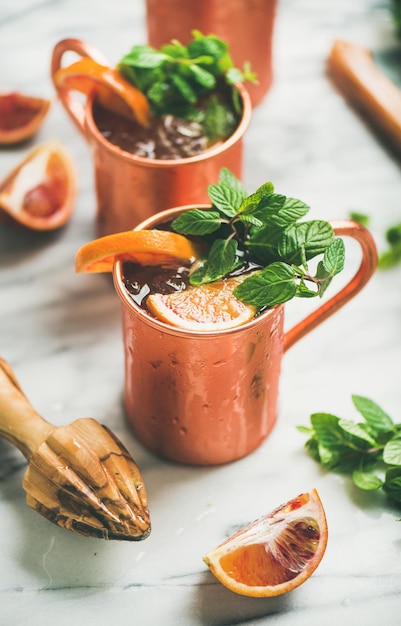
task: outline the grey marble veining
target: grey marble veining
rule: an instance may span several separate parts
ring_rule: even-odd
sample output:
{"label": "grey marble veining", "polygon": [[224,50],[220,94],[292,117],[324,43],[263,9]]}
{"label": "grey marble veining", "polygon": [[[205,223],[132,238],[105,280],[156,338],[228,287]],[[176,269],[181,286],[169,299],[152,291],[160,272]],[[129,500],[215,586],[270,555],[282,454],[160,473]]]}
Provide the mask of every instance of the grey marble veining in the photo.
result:
{"label": "grey marble veining", "polygon": [[[89,415],[108,425],[124,442],[140,467],[148,489],[153,530],[147,541],[132,544],[85,539],[56,527],[27,507],[21,481],[27,464],[21,454],[7,442],[0,440],[0,626],[85,624],[89,626],[117,623],[172,626],[291,625],[396,625],[401,623],[401,538],[400,513],[380,495],[356,491],[345,477],[325,473],[306,455],[297,425],[307,423],[312,412],[324,411],[355,419],[351,393],[373,397],[396,421],[400,421],[401,297],[401,267],[375,276],[358,297],[289,351],[284,357],[278,423],[270,438],[255,453],[231,465],[215,468],[187,468],[161,461],[142,448],[126,426],[122,405],[123,369],[119,302],[108,277],[75,275],[73,262],[76,249],[95,236],[93,175],[90,150],[56,101],[49,74],[50,55],[55,42],[65,37],[79,37],[98,47],[114,64],[133,44],[145,42],[144,7],[140,0],[101,3],[90,0],[2,0],[0,8],[0,90],[20,90],[53,98],[52,109],[38,136],[30,144],[0,151],[0,179],[20,161],[30,146],[57,137],[73,157],[78,174],[79,192],[75,213],[65,230],[51,235],[27,233],[0,225],[0,355],[11,363],[24,390],[38,412],[58,426]],[[384,229],[400,220],[401,164],[335,89],[326,75],[325,64],[333,40],[340,36],[379,51],[394,47],[395,41],[386,0],[279,0],[274,47],[275,82],[269,94],[255,112],[245,139],[244,180],[250,191],[270,179],[279,191],[310,203],[312,217],[345,218],[354,209],[371,215],[371,229],[380,249],[384,249]],[[329,543],[324,559],[310,580],[287,596],[257,600],[234,595],[217,582],[204,566],[201,556],[230,533],[300,492],[316,486],[325,505],[329,526]],[[310,302],[291,302],[286,312],[287,327],[309,311]],[[351,249],[346,263],[358,264],[358,252]]]}

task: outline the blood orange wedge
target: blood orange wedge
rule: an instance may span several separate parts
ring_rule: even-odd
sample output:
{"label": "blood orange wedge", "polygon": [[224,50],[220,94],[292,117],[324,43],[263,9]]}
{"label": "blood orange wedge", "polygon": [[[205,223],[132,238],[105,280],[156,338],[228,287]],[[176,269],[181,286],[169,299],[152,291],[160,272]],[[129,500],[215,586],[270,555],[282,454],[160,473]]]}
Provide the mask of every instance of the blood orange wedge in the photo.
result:
{"label": "blood orange wedge", "polygon": [[229,329],[243,324],[253,318],[257,310],[255,306],[246,304],[238,300],[233,294],[233,290],[247,275],[225,279],[194,287],[190,287],[183,291],[166,294],[150,294],[147,299],[147,308],[157,318],[174,326],[189,330],[210,331]]}
{"label": "blood orange wedge", "polygon": [[0,145],[13,145],[28,139],[32,137],[40,128],[47,114],[50,107],[50,101],[43,98],[34,97],[15,92],[0,95]]}
{"label": "blood orange wedge", "polygon": [[59,142],[53,141],[42,144],[30,152],[26,158],[12,171],[0,185],[0,214],[17,223],[34,230],[52,230],[60,227],[68,221],[74,208],[76,195],[76,178],[72,161]]}
{"label": "blood orange wedge", "polygon": [[318,492],[314,489],[307,493],[303,493],[279,507],[269,514],[255,521],[246,527],[238,531],[205,556],[204,561],[220,582],[236,593],[248,596],[259,597],[277,596],[290,591],[299,586],[309,578],[322,560],[327,545],[328,533],[325,513]]}
{"label": "blood orange wedge", "polygon": [[134,116],[141,125],[147,126],[149,122],[150,110],[149,103],[145,95],[125,79],[117,69],[102,65],[87,56],[70,65],[62,68],[55,72],[53,79],[55,86],[60,89],[74,90],[87,95],[94,93],[101,104],[117,113],[130,117]]}
{"label": "blood orange wedge", "polygon": [[180,263],[190,263],[194,261],[198,254],[196,247],[184,236],[169,231],[153,230],[131,230],[104,236],[85,244],[77,251],[75,259],[75,268],[78,273],[88,272],[92,273],[103,272],[111,272],[117,258],[132,261],[144,265],[168,265]]}

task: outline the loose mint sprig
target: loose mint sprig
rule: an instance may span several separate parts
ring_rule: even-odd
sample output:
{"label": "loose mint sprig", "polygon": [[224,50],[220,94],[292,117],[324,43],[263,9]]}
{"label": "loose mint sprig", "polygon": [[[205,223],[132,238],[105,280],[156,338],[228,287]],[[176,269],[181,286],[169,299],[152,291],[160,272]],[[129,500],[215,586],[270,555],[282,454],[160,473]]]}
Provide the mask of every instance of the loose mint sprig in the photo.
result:
{"label": "loose mint sprig", "polygon": [[[324,220],[300,221],[309,211],[309,206],[299,200],[275,193],[273,183],[267,182],[249,196],[244,186],[228,169],[224,168],[220,171],[219,182],[208,187],[208,194],[212,203],[211,210],[192,209],[183,213],[173,221],[172,228],[181,234],[202,236],[210,248],[207,256],[190,277],[190,283],[196,285],[212,282],[238,270],[250,261],[257,264],[257,269],[236,288],[234,293],[239,300],[263,308],[283,303],[295,297],[309,298],[323,295],[334,276],[342,270],[344,265],[344,244],[341,238],[335,237],[332,226]],[[309,261],[321,256],[313,272],[309,265]]]}
{"label": "loose mint sprig", "polygon": [[[384,234],[386,241],[388,245],[386,250],[380,251],[377,268],[380,270],[385,270],[390,269],[401,264],[401,223],[397,223],[387,228]],[[365,226],[368,226],[370,222],[370,216],[359,212],[351,212],[349,217]],[[400,8],[401,6],[401,0],[400,2]]]}
{"label": "loose mint sprig", "polygon": [[[243,70],[234,67],[229,52],[227,43],[213,35],[204,35],[196,30],[192,32],[193,38],[186,47],[175,39],[158,50],[147,45],[135,45],[129,53],[122,58],[117,67],[125,77],[147,96],[153,113],[158,116],[170,114],[186,119],[199,121],[205,125],[207,136],[213,139],[217,137],[225,137],[232,133],[237,124],[237,118],[241,113],[241,103],[238,92],[232,85],[245,80],[256,82],[256,74],[251,71],[249,64],[244,64]],[[230,93],[231,99],[228,103],[217,97],[210,97],[204,108],[199,108],[200,101],[211,94],[218,94],[223,88]]]}
{"label": "loose mint sprig", "polygon": [[380,488],[393,500],[401,504],[401,424],[394,423],[390,416],[373,401],[363,396],[353,395],[352,399],[356,408],[363,418],[363,422],[356,422],[340,418],[328,413],[315,413],[310,416],[311,427],[298,426],[298,430],[309,436],[305,445],[311,457],[326,469],[341,473],[350,474],[356,486],[364,490],[376,490]]}
{"label": "loose mint sprig", "polygon": [[385,237],[389,247],[379,255],[378,269],[389,269],[398,265],[401,263],[401,223],[400,223],[388,228],[385,233]]}
{"label": "loose mint sprig", "polygon": [[391,0],[390,4],[390,8],[392,15],[393,20],[397,35],[401,38],[401,1],[399,0]]}

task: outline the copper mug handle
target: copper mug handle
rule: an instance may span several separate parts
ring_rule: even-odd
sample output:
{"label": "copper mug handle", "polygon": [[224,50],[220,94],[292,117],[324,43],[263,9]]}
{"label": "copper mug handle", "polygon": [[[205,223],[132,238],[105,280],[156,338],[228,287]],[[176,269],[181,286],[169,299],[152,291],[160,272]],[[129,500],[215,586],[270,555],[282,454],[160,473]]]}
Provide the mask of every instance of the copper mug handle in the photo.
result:
{"label": "copper mug handle", "polygon": [[362,252],[362,257],[360,265],[357,271],[351,280],[336,294],[288,331],[286,333],[284,339],[284,352],[300,339],[343,306],[361,290],[370,279],[376,269],[378,257],[375,242],[370,232],[360,224],[351,220],[340,220],[331,222],[336,236],[349,236],[356,240],[360,245]]}
{"label": "copper mug handle", "polygon": [[85,109],[78,99],[74,98],[71,94],[69,89],[59,87],[55,82],[54,77],[56,73],[62,66],[62,60],[65,53],[69,52],[73,52],[83,57],[88,57],[101,64],[109,67],[110,64],[106,57],[95,47],[81,40],[73,38],[67,38],[57,43],[53,50],[51,61],[51,77],[58,95],[64,107],[78,129],[86,138],[85,123],[84,125],[85,115]]}

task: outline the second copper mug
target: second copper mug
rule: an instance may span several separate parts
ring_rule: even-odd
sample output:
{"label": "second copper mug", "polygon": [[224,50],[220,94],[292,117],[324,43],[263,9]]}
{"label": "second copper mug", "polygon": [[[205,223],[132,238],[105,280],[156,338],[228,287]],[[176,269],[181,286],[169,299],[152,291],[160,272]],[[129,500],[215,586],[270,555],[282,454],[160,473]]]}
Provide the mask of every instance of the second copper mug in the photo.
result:
{"label": "second copper mug", "polygon": [[[250,122],[252,108],[248,93],[242,85],[238,83],[237,88],[241,97],[243,109],[242,117],[235,132],[221,144],[193,157],[172,160],[152,159],[140,157],[127,152],[107,141],[102,135],[95,124],[92,111],[93,98],[89,97],[85,106],[68,90],[56,87],[60,99],[67,112],[92,149],[94,166],[97,204],[96,223],[97,236],[101,236],[132,229],[143,220],[161,210],[180,205],[195,202],[208,202],[207,188],[209,184],[217,183],[221,168],[226,167],[234,173],[237,178],[242,179],[243,155],[243,136]],[[52,57],[51,72],[53,77],[61,66],[64,54],[72,51],[84,57],[89,57],[106,66],[110,65],[101,52],[89,44],[78,39],[65,39],[56,44]]]}
{"label": "second copper mug", "polygon": [[148,43],[158,49],[172,39],[177,39],[186,46],[192,38],[191,32],[196,29],[205,34],[213,33],[229,44],[230,54],[236,67],[242,68],[245,62],[249,62],[253,71],[257,73],[258,84],[246,83],[253,107],[261,102],[271,86],[273,78],[273,42],[277,0],[146,0],[146,20]]}
{"label": "second copper mug", "polygon": [[[209,465],[226,463],[241,458],[257,448],[268,436],[276,422],[281,362],[284,352],[358,293],[371,277],[377,265],[377,253],[373,239],[368,230],[353,221],[332,222],[336,235],[353,237],[362,247],[362,259],[357,273],[342,289],[291,329],[284,333],[284,305],[276,306],[241,326],[221,331],[203,332],[180,329],[153,318],[134,302],[123,284],[123,261],[116,262],[113,275],[115,287],[122,303],[122,325],[125,366],[125,406],[128,422],[139,440],[157,455],[181,463],[197,465]],[[165,211],[141,223],[136,229],[153,228],[157,223],[171,220],[183,211],[195,206],[186,206]]]}

